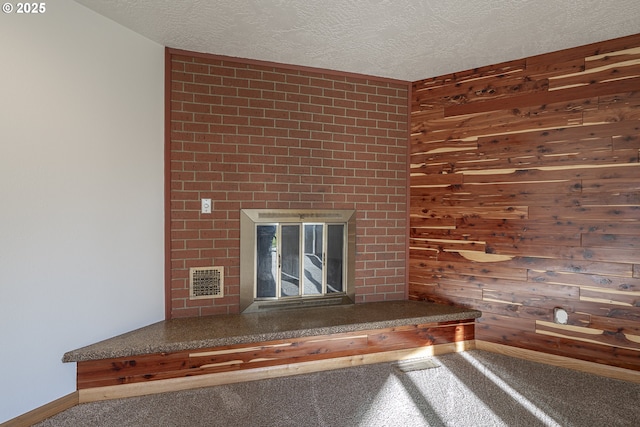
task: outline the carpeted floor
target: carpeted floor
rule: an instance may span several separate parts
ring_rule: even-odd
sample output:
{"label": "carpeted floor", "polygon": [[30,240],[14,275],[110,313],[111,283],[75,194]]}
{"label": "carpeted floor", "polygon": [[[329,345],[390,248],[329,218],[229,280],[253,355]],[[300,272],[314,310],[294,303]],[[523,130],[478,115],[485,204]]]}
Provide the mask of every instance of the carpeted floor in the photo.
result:
{"label": "carpeted floor", "polygon": [[444,426],[461,427],[491,426],[640,427],[640,384],[615,380],[476,350],[464,353],[449,354],[432,358],[432,367],[398,365],[387,363],[281,378],[79,405],[40,423],[36,426],[287,426],[378,426],[393,427]]}

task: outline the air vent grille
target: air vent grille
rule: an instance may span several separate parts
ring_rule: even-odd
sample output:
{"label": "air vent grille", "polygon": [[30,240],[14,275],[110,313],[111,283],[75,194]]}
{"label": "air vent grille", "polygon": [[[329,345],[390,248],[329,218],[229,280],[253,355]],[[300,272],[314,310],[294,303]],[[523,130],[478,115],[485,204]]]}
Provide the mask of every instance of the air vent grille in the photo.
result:
{"label": "air vent grille", "polygon": [[224,296],[224,267],[195,267],[190,269],[190,299],[216,298],[220,298]]}

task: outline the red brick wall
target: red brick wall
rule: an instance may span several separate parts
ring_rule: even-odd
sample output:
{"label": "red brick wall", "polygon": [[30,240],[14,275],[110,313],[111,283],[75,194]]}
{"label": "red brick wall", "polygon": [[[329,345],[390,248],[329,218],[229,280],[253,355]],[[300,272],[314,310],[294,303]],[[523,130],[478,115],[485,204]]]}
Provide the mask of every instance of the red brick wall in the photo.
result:
{"label": "red brick wall", "polygon": [[[226,58],[167,49],[168,137],[167,157],[169,206],[168,219],[167,318],[236,313],[239,305],[239,211],[246,208],[327,209],[357,209],[356,302],[406,299],[407,166],[409,85],[403,82]],[[225,267],[225,298],[209,300],[188,300],[188,271],[189,267],[213,265]],[[212,198],[213,214],[200,214],[200,198]]]}

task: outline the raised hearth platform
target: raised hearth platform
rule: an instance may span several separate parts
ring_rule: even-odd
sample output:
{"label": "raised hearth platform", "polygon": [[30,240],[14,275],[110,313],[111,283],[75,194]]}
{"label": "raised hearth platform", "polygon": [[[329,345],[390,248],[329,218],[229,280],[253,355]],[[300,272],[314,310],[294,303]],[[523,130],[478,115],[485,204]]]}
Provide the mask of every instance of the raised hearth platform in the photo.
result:
{"label": "raised hearth platform", "polygon": [[259,313],[172,319],[160,322],[84,347],[66,353],[63,358],[63,362],[75,362],[156,353],[163,353],[239,344],[259,343],[267,341],[377,329],[390,328],[401,326],[474,319],[481,316],[481,312],[476,310],[431,303],[414,301],[392,301],[314,308],[297,309]]}
{"label": "raised hearth platform", "polygon": [[[66,353],[63,362],[78,362],[77,388],[90,394],[84,401],[144,394],[178,388],[189,388],[187,381],[193,386],[204,386],[224,382],[232,382],[400,359],[439,347],[441,352],[459,351],[473,347],[475,319],[481,316],[481,311],[419,301],[391,301],[361,304],[262,312],[245,314],[174,319],[163,321]],[[226,375],[224,380],[212,378],[216,375]],[[247,377],[252,372],[259,375]]]}

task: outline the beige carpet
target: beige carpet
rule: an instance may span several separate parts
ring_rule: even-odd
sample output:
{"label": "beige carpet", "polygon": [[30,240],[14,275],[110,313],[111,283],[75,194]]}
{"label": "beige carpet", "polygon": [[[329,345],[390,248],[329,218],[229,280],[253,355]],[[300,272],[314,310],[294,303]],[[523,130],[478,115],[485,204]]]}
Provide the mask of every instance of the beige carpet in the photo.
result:
{"label": "beige carpet", "polygon": [[388,427],[440,426],[463,427],[489,426],[640,427],[640,384],[616,380],[475,350],[470,352],[433,357],[428,363],[405,366],[386,363],[290,377],[79,405],[43,422],[37,426],[346,426],[383,426]]}

